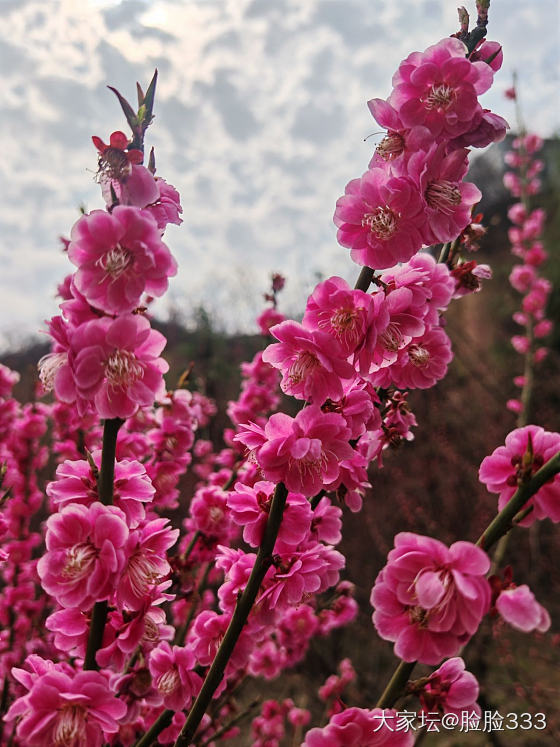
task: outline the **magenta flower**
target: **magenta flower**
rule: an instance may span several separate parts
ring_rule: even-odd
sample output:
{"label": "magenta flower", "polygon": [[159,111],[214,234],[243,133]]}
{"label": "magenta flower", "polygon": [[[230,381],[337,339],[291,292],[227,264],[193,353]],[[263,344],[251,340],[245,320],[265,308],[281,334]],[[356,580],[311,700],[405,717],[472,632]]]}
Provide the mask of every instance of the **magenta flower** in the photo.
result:
{"label": "magenta flower", "polygon": [[397,729],[398,714],[390,709],[375,709],[371,710],[352,707],[334,715],[325,728],[314,728],[307,732],[302,747],[411,747],[414,742],[414,735],[412,731],[407,729]]}
{"label": "magenta flower", "polygon": [[316,286],[312,294],[308,299],[302,324],[308,329],[322,331],[336,340],[344,357],[352,355],[362,368],[367,371],[370,353],[376,342],[378,334],[384,330],[389,320],[388,314],[380,295],[371,295],[359,290],[351,289],[345,281],[338,277],[331,277]]}
{"label": "magenta flower", "polygon": [[38,560],[37,569],[43,587],[62,607],[76,607],[83,611],[89,610],[95,602],[107,599],[114,593],[115,582],[125,563],[125,546],[129,532],[123,512],[117,508],[96,502],[89,506],[70,504],[47,520],[46,544],[47,552]]}
{"label": "magenta flower", "polygon": [[437,664],[445,657],[455,655],[476,631],[484,614],[488,611],[490,602],[490,587],[485,577],[490,565],[487,555],[479,548],[469,542],[455,542],[449,549],[438,540],[410,533],[399,533],[395,539],[395,548],[390,551],[387,564],[378,575],[371,594],[371,602],[374,608],[373,621],[378,633],[383,639],[395,642],[395,655],[406,661],[418,661],[428,664]]}
{"label": "magenta flower", "polygon": [[306,549],[301,552],[280,547],[277,541],[272,574],[268,574],[264,583],[265,589],[257,600],[257,605],[264,607],[272,611],[283,610],[287,607],[297,605],[306,596],[313,593],[320,593],[338,582],[339,578],[339,571],[345,566],[345,560],[342,554],[330,547],[317,543],[313,543]]}
{"label": "magenta flower", "polygon": [[493,81],[493,72],[490,66],[484,62],[472,62],[466,58],[466,46],[456,38],[446,38],[422,52],[413,52],[400,65],[393,78],[394,88],[388,101],[397,111],[405,127],[423,126],[428,128],[436,138],[453,138],[471,129],[474,120],[480,109],[477,96],[488,90]]}
{"label": "magenta flower", "polygon": [[162,243],[158,227],[154,219],[145,211],[132,207],[119,205],[110,213],[98,210],[81,217],[73,227],[68,252],[69,259],[78,267],[75,277],[76,287],[92,305],[110,314],[120,314],[132,310],[139,305],[142,294],[146,292],[153,296],[161,296],[168,287],[168,277],[176,274],[176,264],[166,245]]}
{"label": "magenta flower", "polygon": [[[189,632],[188,642],[199,665],[205,667],[211,665],[231,619],[231,614],[220,614],[211,610],[204,610],[195,617],[192,628]],[[225,674],[226,678],[245,667],[255,643],[251,627],[245,627],[236,643],[233,653],[227,665]]]}
{"label": "magenta flower", "polygon": [[462,181],[468,167],[467,149],[457,149],[446,155],[445,144],[434,143],[427,152],[418,151],[411,156],[407,164],[407,173],[416,183],[423,196],[426,221],[422,235],[425,244],[450,241],[454,239],[471,223],[473,206],[481,199],[481,192],[474,184]]}
{"label": "magenta flower", "polygon": [[[560,450],[560,434],[547,432],[539,426],[529,425],[509,433],[503,446],[499,447],[482,461],[479,472],[479,478],[489,491],[499,494],[498,506],[501,511],[515,493],[519,485],[530,478],[540,467]],[[549,518],[555,522],[560,522],[560,475],[557,474],[537,491],[526,504],[534,509],[519,523],[524,526],[529,526],[537,519]]]}
{"label": "magenta flower", "polygon": [[[448,366],[453,357],[450,339],[441,327],[434,327],[426,332],[422,337],[414,339],[401,353],[398,360],[393,366],[380,370],[398,387],[404,389],[419,388],[423,389],[432,387],[446,375]],[[381,385],[381,381],[377,382],[374,374],[372,381]]]}
{"label": "magenta flower", "polygon": [[348,441],[350,434],[343,417],[337,413],[323,413],[317,405],[312,405],[303,409],[293,418],[283,413],[277,413],[271,416],[264,429],[254,425],[245,425],[235,438],[252,451],[266,478],[275,483],[282,481],[290,491],[309,497],[319,492],[323,486],[334,483],[339,475],[341,460],[351,458],[354,452]]}
{"label": "magenta flower", "polygon": [[350,378],[354,373],[352,366],[345,360],[344,352],[340,348],[337,342],[324,332],[309,330],[293,321],[289,320],[271,328],[270,333],[281,342],[271,344],[263,351],[262,360],[279,369],[283,377],[280,385],[283,392],[299,399],[304,399],[320,405],[328,399],[339,399],[342,395],[342,379]]}
{"label": "magenta flower", "polygon": [[514,628],[523,632],[530,632],[534,630],[545,632],[550,628],[551,622],[550,616],[546,609],[538,603],[534,595],[526,584],[516,587],[503,589],[495,602],[496,609],[504,619]]}
{"label": "magenta flower", "polygon": [[72,334],[69,362],[62,377],[62,369],[54,380],[55,392],[65,402],[76,402],[79,412],[84,414],[92,404],[101,418],[128,417],[135,413],[139,406],[152,405],[158,396],[163,396],[165,390],[162,374],[167,371],[168,365],[159,355],[167,342],[162,334],[150,328],[149,322],[144,316],[129,314],[115,319],[103,318],[80,325]]}
{"label": "magenta flower", "polygon": [[463,711],[480,715],[480,708],[476,702],[479,694],[479,685],[474,675],[466,671],[463,659],[456,657],[448,660],[429,676],[428,681],[422,686],[422,690],[418,693],[422,704],[422,709],[427,713],[439,712],[440,714],[447,713],[454,713],[460,716]]}
{"label": "magenta flower", "polygon": [[169,574],[171,569],[166,557],[167,550],[174,545],[179,534],[179,530],[170,528],[168,519],[158,518],[131,532],[125,546],[126,560],[116,591],[117,604],[120,610],[139,610],[144,605],[145,601]]}
{"label": "magenta flower", "polygon": [[279,312],[273,307],[266,307],[263,311],[257,318],[257,324],[262,335],[269,336],[271,327],[272,327],[285,321],[285,315]]}
{"label": "magenta flower", "polygon": [[154,686],[162,697],[164,707],[176,711],[188,708],[193,698],[199,692],[202,682],[201,677],[193,671],[197,661],[192,651],[189,647],[170,646],[165,640],[150,653],[148,665]]}
{"label": "magenta flower", "polygon": [[147,205],[146,210],[153,216],[156,221],[158,228],[162,233],[170,222],[179,226],[182,222],[180,215],[183,211],[180,202],[180,196],[177,190],[171,185],[167,183],[165,179],[157,177],[155,182],[158,192],[158,197],[156,201],[151,204]]}
{"label": "magenta flower", "polygon": [[[113,494],[113,503],[124,512],[129,528],[135,528],[145,516],[144,504],[152,501],[155,491],[143,465],[134,460],[121,459],[115,463],[115,476]],[[84,460],[67,460],[57,467],[56,474],[57,479],[47,485],[46,491],[54,506],[58,509],[71,503],[87,505],[99,500],[97,482],[89,463]],[[92,456],[99,469],[101,454],[100,450],[95,450]]]}
{"label": "magenta flower", "polygon": [[[266,526],[271,502],[275,487],[273,483],[265,481],[258,481],[251,487],[241,483],[235,484],[235,491],[227,493],[227,507],[230,511],[233,522],[243,527],[243,539],[253,547],[259,547]],[[277,539],[286,545],[296,546],[308,536],[314,514],[307,499],[303,495],[289,492]]]}
{"label": "magenta flower", "polygon": [[395,177],[382,168],[373,167],[360,178],[347,183],[344,196],[337,201],[334,218],[338,231],[337,237],[340,244],[351,249],[351,257],[358,265],[366,265],[376,269],[383,269],[408,260],[422,247],[426,219],[420,193],[414,182],[407,176]]}
{"label": "magenta flower", "polygon": [[70,745],[74,747],[100,747],[119,731],[119,721],[126,713],[126,704],[116,698],[106,677],[98,671],[79,672],[73,676],[68,672],[62,672],[55,664],[40,674],[31,676],[26,670],[13,669],[13,676],[30,691],[15,701],[6,715],[6,720],[11,721],[19,717],[16,733],[21,744],[37,747]]}

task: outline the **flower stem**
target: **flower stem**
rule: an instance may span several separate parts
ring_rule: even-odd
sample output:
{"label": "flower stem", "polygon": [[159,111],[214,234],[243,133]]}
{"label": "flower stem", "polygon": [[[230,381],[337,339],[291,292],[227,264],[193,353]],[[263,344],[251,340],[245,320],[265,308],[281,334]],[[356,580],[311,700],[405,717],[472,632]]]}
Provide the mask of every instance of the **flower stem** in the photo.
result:
{"label": "flower stem", "polygon": [[161,732],[170,725],[175,711],[166,708],[160,715],[145,734],[135,743],[134,747],[149,747],[156,739]]}
{"label": "flower stem", "polygon": [[[98,481],[98,494],[100,502],[106,505],[112,505],[113,500],[114,472],[117,436],[119,429],[124,421],[118,418],[104,420],[103,442],[102,447],[101,466]],[[83,670],[93,670],[98,669],[95,657],[97,652],[101,646],[107,617],[108,607],[107,601],[95,602],[92,614],[90,628]]]}
{"label": "flower stem", "polygon": [[360,272],[358,279],[355,284],[354,289],[361,290],[367,292],[371,283],[373,277],[374,271],[373,269],[367,266],[363,266]]}
{"label": "flower stem", "polygon": [[249,580],[243,592],[239,597],[231,620],[223,639],[205,679],[199,694],[189,713],[187,720],[176,742],[174,747],[186,747],[190,744],[215,691],[221,682],[227,664],[252,608],[265,575],[272,562],[272,554],[280,526],[287,497],[287,488],[280,482],[275,490],[265,531]]}
{"label": "flower stem", "polygon": [[381,708],[391,708],[398,697],[402,694],[416,664],[416,662],[409,662],[401,661],[397,667],[387,686],[377,702],[376,707]]}

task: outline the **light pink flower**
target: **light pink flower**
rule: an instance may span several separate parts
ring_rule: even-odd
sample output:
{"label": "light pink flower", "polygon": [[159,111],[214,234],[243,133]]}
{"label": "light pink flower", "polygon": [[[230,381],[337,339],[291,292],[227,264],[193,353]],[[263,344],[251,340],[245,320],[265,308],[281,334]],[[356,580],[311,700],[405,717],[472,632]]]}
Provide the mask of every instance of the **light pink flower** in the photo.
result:
{"label": "light pink flower", "polygon": [[264,429],[254,425],[241,426],[240,432],[236,435],[235,440],[240,441],[253,453],[266,478],[273,482],[284,482],[288,490],[309,497],[319,492],[323,486],[334,483],[339,475],[341,460],[352,458],[353,450],[348,441],[350,434],[343,417],[337,413],[323,413],[317,405],[311,405],[301,410],[294,419],[283,413],[277,413],[271,416]]}
{"label": "light pink flower", "polygon": [[503,590],[499,595],[495,603],[496,609],[505,620],[513,627],[524,632],[530,632],[534,630],[545,632],[550,628],[551,622],[550,617],[546,609],[538,603],[529,587],[525,584],[520,586]]}
{"label": "light pink flower", "polygon": [[83,414],[93,405],[101,418],[128,417],[135,413],[139,406],[152,405],[158,396],[163,396],[165,390],[162,374],[167,371],[168,365],[159,355],[167,342],[162,334],[150,328],[150,323],[144,316],[130,314],[113,319],[103,318],[82,324],[72,333],[69,363],[56,376],[54,383],[56,394],[65,402],[76,402],[79,412]]}
{"label": "light pink flower", "polygon": [[116,698],[106,677],[99,672],[93,671],[78,672],[75,676],[57,669],[56,665],[33,678],[24,670],[14,669],[13,674],[30,692],[14,701],[6,716],[8,722],[18,718],[16,734],[21,743],[33,747],[68,745],[75,747],[101,747],[110,737],[119,731],[119,720],[126,714],[126,704]]}
{"label": "light pink flower", "polygon": [[438,540],[410,533],[399,533],[395,539],[395,548],[390,551],[387,564],[378,575],[371,594],[371,602],[374,608],[373,621],[378,633],[383,639],[395,642],[395,654],[407,662],[417,660],[427,664],[437,664],[445,657],[455,655],[476,631],[484,614],[488,611],[490,602],[490,586],[484,577],[490,566],[488,556],[479,548],[469,542],[455,542],[449,549]]}
{"label": "light pink flower", "polygon": [[480,109],[477,98],[491,86],[494,72],[485,62],[472,62],[466,58],[466,46],[456,38],[446,38],[422,52],[413,52],[400,65],[393,78],[394,89],[388,100],[397,111],[404,125],[409,128],[418,125],[426,126],[435,137],[450,138],[455,137],[471,129],[474,120]]}
{"label": "light pink flower", "polygon": [[176,711],[188,708],[194,696],[196,696],[202,684],[202,679],[197,673],[193,671],[196,665],[196,659],[190,647],[170,646],[165,640],[150,652],[148,665],[154,686],[162,697],[164,707]]}
{"label": "light pink flower", "polygon": [[426,218],[418,186],[407,176],[395,177],[382,168],[373,167],[360,178],[347,183],[344,196],[337,201],[334,217],[335,224],[338,228],[337,238],[340,244],[351,249],[351,257],[358,265],[366,265],[376,269],[383,269],[408,260],[422,247]]}
{"label": "light pink flower", "polygon": [[[529,425],[511,432],[506,436],[505,445],[499,447],[482,461],[479,472],[479,478],[491,493],[499,493],[498,508],[502,510],[515,493],[519,485],[532,476],[540,467],[560,450],[560,434],[547,432],[539,426]],[[524,526],[529,526],[537,519],[549,518],[555,522],[560,521],[560,475],[557,474],[537,491],[526,505],[533,506],[533,510],[520,522]]]}
{"label": "light pink flower", "polygon": [[78,267],[75,277],[76,287],[93,306],[111,314],[127,312],[137,307],[144,292],[160,297],[168,288],[168,277],[176,274],[177,266],[166,245],[162,243],[159,230],[154,219],[143,210],[126,206],[118,206],[110,213],[98,210],[81,217],[73,227],[68,252],[69,259]]}
{"label": "light pink flower", "polygon": [[95,602],[107,599],[113,594],[116,580],[125,563],[125,546],[129,533],[123,512],[117,508],[96,502],[89,506],[70,504],[47,519],[46,545],[47,551],[38,561],[37,568],[44,589],[63,607],[75,607],[85,611],[91,608]]}
{"label": "light pink flower", "polygon": [[370,710],[353,707],[334,715],[325,728],[314,728],[307,732],[302,747],[411,747],[414,742],[414,736],[412,730],[396,729],[398,714],[390,709],[377,709]]}

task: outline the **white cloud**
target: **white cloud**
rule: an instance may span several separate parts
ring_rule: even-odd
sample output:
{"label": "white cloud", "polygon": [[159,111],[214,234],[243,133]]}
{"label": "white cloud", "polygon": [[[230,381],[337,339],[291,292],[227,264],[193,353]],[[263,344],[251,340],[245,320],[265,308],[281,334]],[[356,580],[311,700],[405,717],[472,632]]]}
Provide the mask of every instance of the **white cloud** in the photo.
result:
{"label": "white cloud", "polygon": [[[152,0],[99,0],[80,3],[70,0],[4,2],[0,46],[4,92],[0,130],[2,153],[3,200],[1,204],[4,318],[0,328],[36,329],[53,309],[52,294],[63,273],[72,269],[58,250],[57,235],[68,234],[82,201],[90,209],[102,205],[93,177],[97,156],[89,138],[94,133],[106,139],[112,130],[125,128],[117,103],[105,86],[111,83],[132,100],[136,78],[146,85],[156,65],[160,68],[155,121],[147,140],[156,147],[158,171],[182,191],[184,226],[170,233],[169,242],[180,263],[180,273],[171,285],[174,303],[213,305],[230,324],[248,324],[249,314],[258,308],[269,270],[287,273],[286,305],[300,309],[316,272],[354,277],[357,269],[336,242],[331,213],[347,181],[365,171],[375,141],[362,139],[377,128],[365,106],[369,97],[389,95],[391,76],[399,61],[414,49],[422,49],[456,29],[456,7],[443,0],[305,0]],[[510,83],[512,67],[517,67],[528,124],[545,135],[558,129],[558,4],[553,0],[492,0],[490,36],[503,42],[506,62],[484,104],[510,118],[513,112],[501,93]]]}

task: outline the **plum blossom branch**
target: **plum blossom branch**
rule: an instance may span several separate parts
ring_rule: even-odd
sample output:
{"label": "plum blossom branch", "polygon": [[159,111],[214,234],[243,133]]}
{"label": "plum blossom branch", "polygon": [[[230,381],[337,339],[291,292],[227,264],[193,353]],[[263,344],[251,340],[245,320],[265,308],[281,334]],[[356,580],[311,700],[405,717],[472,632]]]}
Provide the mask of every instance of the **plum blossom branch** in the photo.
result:
{"label": "plum blossom branch", "polygon": [[190,711],[185,724],[176,742],[174,747],[188,747],[214,694],[222,679],[226,665],[250,613],[265,575],[272,562],[272,554],[280,526],[288,492],[283,483],[279,483],[275,490],[266,527],[253,569],[243,593],[239,597],[232,618],[212,664],[207,674],[199,694]]}
{"label": "plum blossom branch", "polygon": [[[103,441],[101,463],[98,481],[98,490],[100,502],[106,505],[112,505],[113,501],[114,478],[116,446],[118,431],[124,421],[119,418],[111,418],[104,421]],[[97,652],[101,647],[108,611],[108,605],[106,601],[96,602],[93,608],[84,665],[84,670],[93,670],[98,669],[95,657]]]}

